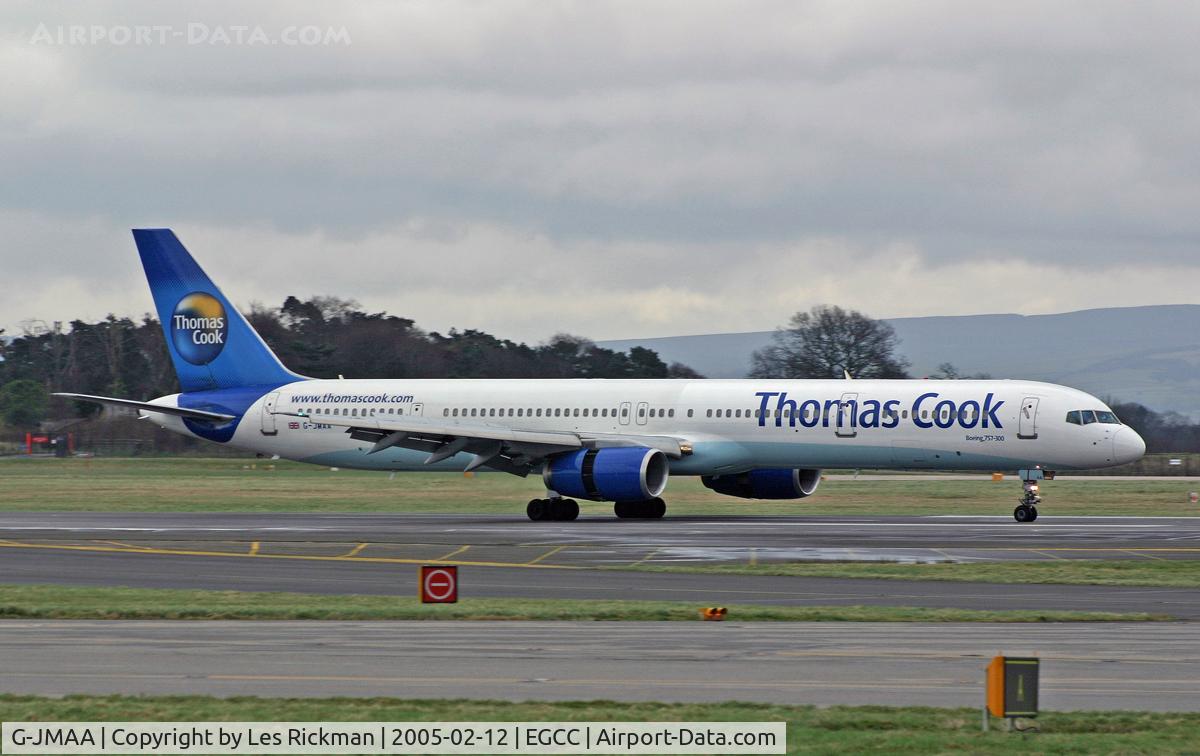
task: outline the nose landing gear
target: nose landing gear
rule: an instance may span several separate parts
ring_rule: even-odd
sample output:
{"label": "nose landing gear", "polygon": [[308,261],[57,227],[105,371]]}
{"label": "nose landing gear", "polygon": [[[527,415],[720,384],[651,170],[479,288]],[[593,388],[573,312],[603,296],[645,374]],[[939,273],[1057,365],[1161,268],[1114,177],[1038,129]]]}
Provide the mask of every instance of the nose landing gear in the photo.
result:
{"label": "nose landing gear", "polygon": [[1037,506],[1041,501],[1038,483],[1034,480],[1025,480],[1024,485],[1024,493],[1014,511],[1014,517],[1017,522],[1023,523],[1035,521],[1038,517]]}

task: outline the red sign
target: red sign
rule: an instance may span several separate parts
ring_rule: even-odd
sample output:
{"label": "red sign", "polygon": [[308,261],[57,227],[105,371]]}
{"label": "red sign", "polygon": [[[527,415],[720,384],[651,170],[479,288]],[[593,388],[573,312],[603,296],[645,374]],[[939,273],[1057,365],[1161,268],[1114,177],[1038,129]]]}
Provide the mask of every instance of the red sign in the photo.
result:
{"label": "red sign", "polygon": [[420,567],[420,594],[422,603],[457,603],[457,566],[427,566]]}

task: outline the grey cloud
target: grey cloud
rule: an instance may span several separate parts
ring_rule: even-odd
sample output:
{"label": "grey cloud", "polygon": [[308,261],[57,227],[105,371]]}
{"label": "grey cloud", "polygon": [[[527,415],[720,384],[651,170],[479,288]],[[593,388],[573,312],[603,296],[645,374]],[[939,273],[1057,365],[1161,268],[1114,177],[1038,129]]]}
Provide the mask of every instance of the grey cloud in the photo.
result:
{"label": "grey cloud", "polygon": [[[1196,271],[1200,238],[1200,104],[1192,49],[1200,9],[1177,3],[1077,3],[685,4],[516,2],[334,5],[282,3],[6,5],[0,64],[22,74],[0,82],[0,209],[13,233],[3,254],[6,267],[77,282],[85,271],[101,280],[121,266],[95,264],[96,256],[128,255],[126,228],[137,224],[198,228],[227,246],[248,235],[282,251],[296,237],[320,241],[303,247],[315,260],[328,248],[344,256],[381,238],[453,256],[463,270],[484,271],[498,288],[530,279],[552,288],[575,275],[588,283],[572,302],[653,291],[652,280],[683,288],[670,294],[740,317],[746,303],[707,284],[709,276],[777,276],[780,250],[810,249],[815,239],[836,239],[860,261],[878,261],[878,250],[909,248],[933,271],[997,260],[1106,271],[1153,264],[1167,285]],[[294,23],[348,28],[350,47],[30,46],[28,34],[38,24],[175,24],[257,24],[272,32]],[[375,291],[362,277],[333,270],[323,291],[366,299]],[[1025,307],[1087,306],[1080,298],[1048,292]],[[844,296],[833,290],[797,293],[830,301],[857,296],[848,273]],[[407,270],[432,282],[447,272],[417,260]],[[72,223],[104,230],[82,244]],[[654,323],[631,314],[621,336]],[[937,302],[943,292],[932,286],[918,300]],[[519,318],[498,312],[493,331]],[[17,318],[11,303],[0,314],[0,324]],[[446,244],[421,247],[421,233]],[[818,265],[816,252],[793,262]]]}

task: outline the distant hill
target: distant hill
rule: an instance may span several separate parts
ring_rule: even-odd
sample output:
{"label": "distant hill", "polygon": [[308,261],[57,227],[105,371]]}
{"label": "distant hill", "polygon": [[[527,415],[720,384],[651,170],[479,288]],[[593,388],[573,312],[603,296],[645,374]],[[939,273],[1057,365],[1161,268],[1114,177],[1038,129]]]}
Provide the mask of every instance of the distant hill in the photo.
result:
{"label": "distant hill", "polygon": [[[1043,380],[1072,386],[1100,396],[1142,403],[1158,411],[1174,410],[1200,420],[1200,305],[1169,305],[1140,307],[1096,309],[1061,314],[1028,316],[1012,314],[889,319],[901,340],[900,351],[912,364],[911,373],[918,377],[936,372],[938,364],[951,361],[962,373],[986,372],[997,378],[1018,378]],[[601,346],[622,351],[637,344],[656,350],[665,361],[685,363],[708,377],[743,377],[749,369],[752,352],[769,343],[773,331],[604,341]]]}

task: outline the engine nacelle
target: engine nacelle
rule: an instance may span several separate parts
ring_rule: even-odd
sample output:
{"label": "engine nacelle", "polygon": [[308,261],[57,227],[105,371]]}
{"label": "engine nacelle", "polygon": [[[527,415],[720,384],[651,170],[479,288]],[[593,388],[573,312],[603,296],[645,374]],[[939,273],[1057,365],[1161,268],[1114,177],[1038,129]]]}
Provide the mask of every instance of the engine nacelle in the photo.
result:
{"label": "engine nacelle", "polygon": [[657,497],[664,491],[669,475],[669,463],[663,451],[642,447],[611,447],[599,449],[586,449],[558,456],[548,461],[543,470],[543,479],[548,489],[567,497],[606,501],[643,501]]}
{"label": "engine nacelle", "polygon": [[748,472],[730,475],[702,476],[702,481],[705,486],[720,494],[750,499],[794,499],[807,497],[816,491],[821,479],[821,470],[817,469],[755,469]]}

